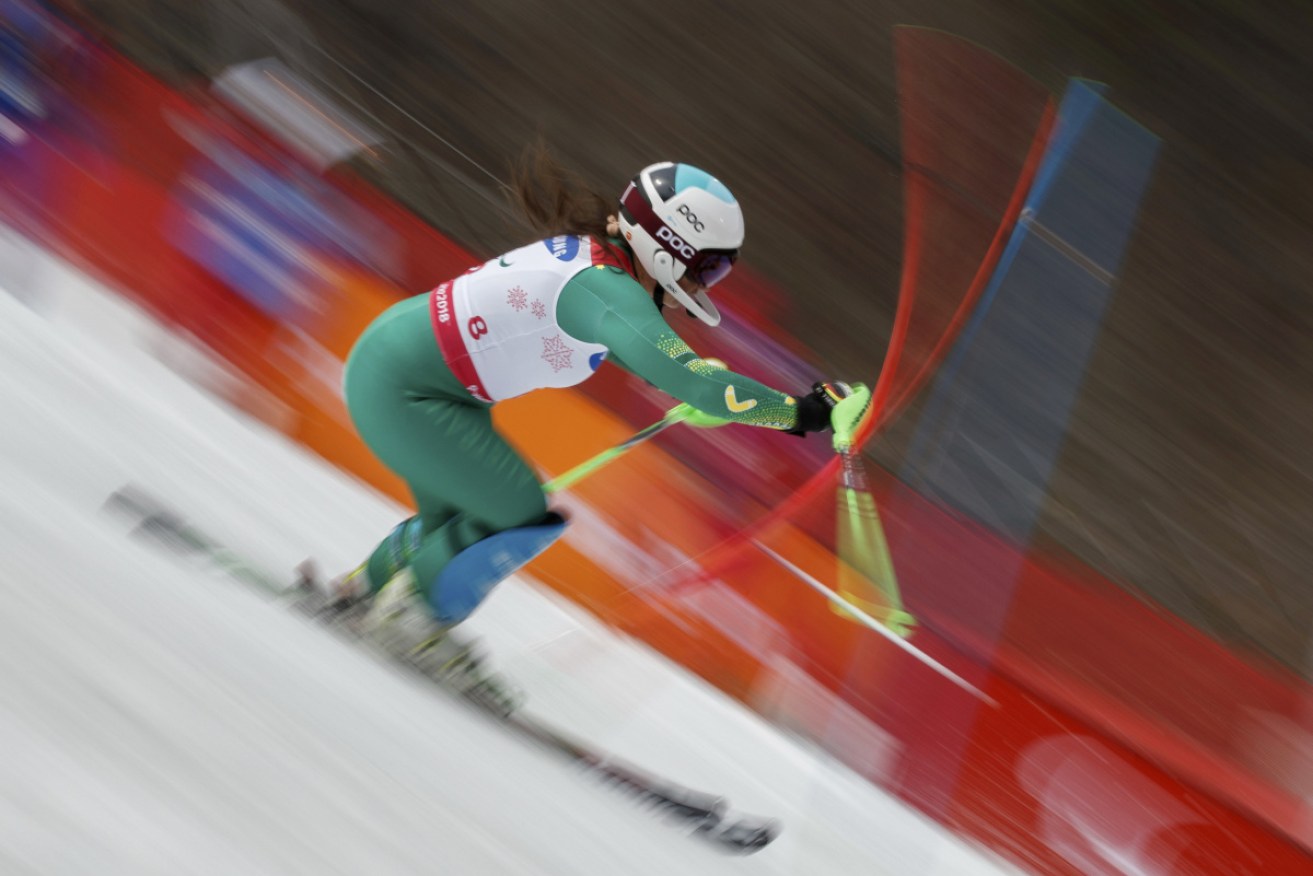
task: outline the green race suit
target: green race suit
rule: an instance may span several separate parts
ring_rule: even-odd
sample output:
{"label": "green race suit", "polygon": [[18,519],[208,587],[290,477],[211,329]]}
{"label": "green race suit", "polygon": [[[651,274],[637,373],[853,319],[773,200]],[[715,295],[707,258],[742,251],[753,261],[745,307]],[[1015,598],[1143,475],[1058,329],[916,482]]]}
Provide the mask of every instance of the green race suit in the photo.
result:
{"label": "green race suit", "polygon": [[[377,547],[366,564],[370,586],[376,589],[407,565],[413,569],[418,588],[426,597],[442,569],[457,553],[496,532],[540,522],[546,514],[546,497],[533,470],[493,427],[490,404],[475,396],[492,396],[471,369],[467,351],[443,332],[458,324],[472,331],[471,350],[489,329],[455,296],[449,321],[445,295],[451,283],[437,289],[394,304],[364,331],[348,359],[344,382],[347,405],[358,432],[372,451],[410,486],[418,511]],[[506,289],[505,302],[495,302],[509,317],[533,323],[535,313],[547,328],[540,362],[527,363],[551,376],[554,367],[580,363],[552,351],[566,347],[559,339],[585,351],[603,349],[589,359],[594,370],[604,355],[673,397],[701,411],[739,423],[782,429],[795,428],[797,421],[795,399],[751,379],[707,364],[670,328],[652,298],[629,271],[628,252],[615,240],[602,245],[587,238],[557,238],[540,243],[565,264],[550,263],[562,282],[517,272],[536,245],[517,250],[476,269],[482,288]],[[593,252],[561,252],[561,240],[580,241]],[[474,350],[506,375],[506,357]],[[539,288],[549,291],[560,290],[549,313],[550,294],[533,295]]]}

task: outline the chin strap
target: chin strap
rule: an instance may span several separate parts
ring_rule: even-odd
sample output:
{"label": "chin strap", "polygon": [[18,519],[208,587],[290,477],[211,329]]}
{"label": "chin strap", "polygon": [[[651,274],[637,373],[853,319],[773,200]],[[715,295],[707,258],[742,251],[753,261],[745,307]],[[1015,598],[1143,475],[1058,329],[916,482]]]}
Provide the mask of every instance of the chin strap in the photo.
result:
{"label": "chin strap", "polygon": [[[667,292],[659,283],[656,282],[653,293],[653,301],[659,311],[664,309]],[[691,310],[686,308],[685,311],[687,316],[694,319],[698,319],[697,315]]]}

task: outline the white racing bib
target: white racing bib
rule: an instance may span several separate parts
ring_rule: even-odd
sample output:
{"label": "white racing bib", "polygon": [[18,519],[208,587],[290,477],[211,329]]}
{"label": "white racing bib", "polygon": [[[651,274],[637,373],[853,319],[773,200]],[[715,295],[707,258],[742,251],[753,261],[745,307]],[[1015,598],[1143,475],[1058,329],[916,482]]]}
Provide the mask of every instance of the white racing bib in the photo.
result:
{"label": "white racing bib", "polygon": [[590,377],[609,353],[605,346],[583,342],[567,334],[556,321],[556,304],[561,291],[572,276],[596,264],[619,264],[612,251],[587,236],[559,236],[518,248],[473,269],[452,281],[444,282],[430,293],[430,314],[441,351],[453,373],[473,396],[490,404],[541,388],[573,386]]}

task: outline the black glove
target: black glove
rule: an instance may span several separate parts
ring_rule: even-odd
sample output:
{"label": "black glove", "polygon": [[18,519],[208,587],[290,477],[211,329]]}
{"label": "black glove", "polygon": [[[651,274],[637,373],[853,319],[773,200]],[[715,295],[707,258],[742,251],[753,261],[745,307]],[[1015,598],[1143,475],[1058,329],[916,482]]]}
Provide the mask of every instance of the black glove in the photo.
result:
{"label": "black glove", "polygon": [[795,396],[798,416],[798,421],[795,429],[787,430],[788,434],[803,436],[807,433],[827,430],[831,428],[831,412],[839,401],[851,394],[851,388],[841,381],[815,382],[810,393],[800,396]]}

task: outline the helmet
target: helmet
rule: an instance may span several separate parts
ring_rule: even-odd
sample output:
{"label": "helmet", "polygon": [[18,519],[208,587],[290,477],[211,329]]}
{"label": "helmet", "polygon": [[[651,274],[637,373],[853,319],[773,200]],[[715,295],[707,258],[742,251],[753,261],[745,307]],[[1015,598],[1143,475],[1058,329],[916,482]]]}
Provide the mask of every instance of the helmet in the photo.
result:
{"label": "helmet", "polygon": [[708,288],[729,274],[744,238],[744,223],[739,204],[724,184],[703,170],[688,164],[664,162],[647,166],[631,181],[620,198],[619,228],[639,262],[663,290],[709,326],[719,325],[720,315],[703,288],[690,296],[677,283],[686,274],[699,285]]}

